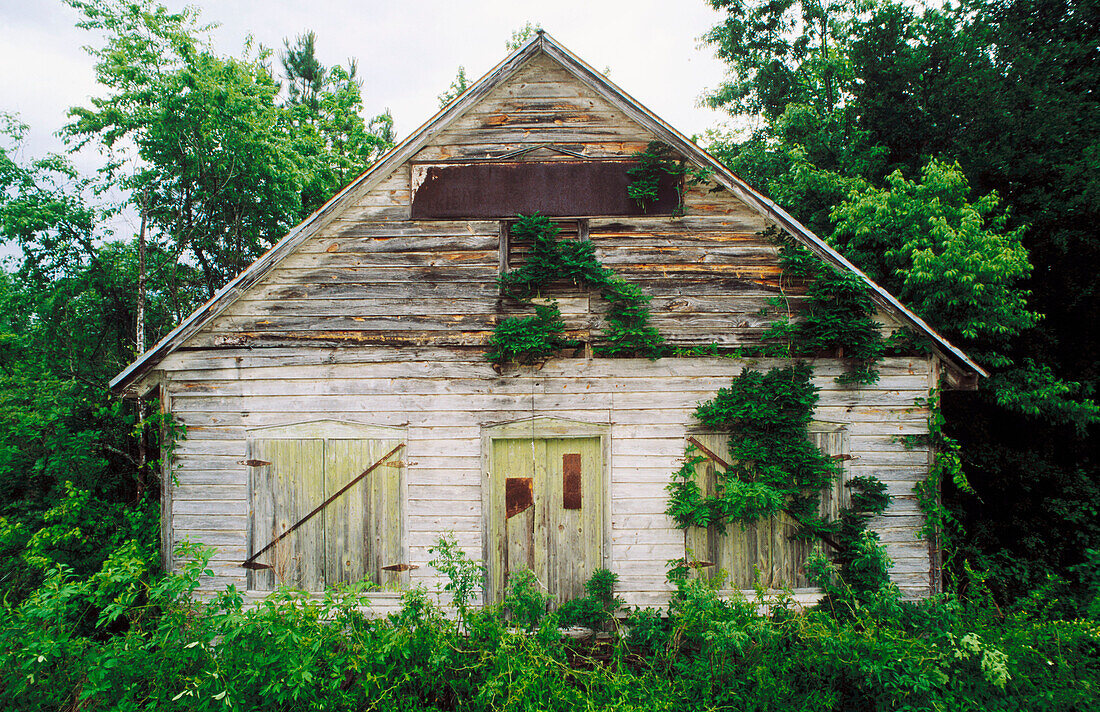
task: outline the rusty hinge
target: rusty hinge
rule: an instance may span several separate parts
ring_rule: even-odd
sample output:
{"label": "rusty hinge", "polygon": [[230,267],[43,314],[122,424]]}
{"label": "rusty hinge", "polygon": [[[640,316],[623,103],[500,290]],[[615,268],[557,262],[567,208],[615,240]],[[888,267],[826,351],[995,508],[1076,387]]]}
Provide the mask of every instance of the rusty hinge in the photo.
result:
{"label": "rusty hinge", "polygon": [[244,465],[251,467],[267,466],[273,464],[270,462],[257,459],[249,459],[247,460],[237,461],[237,464]]}
{"label": "rusty hinge", "polygon": [[384,571],[401,572],[418,569],[418,565],[402,563],[383,566],[382,569]]}

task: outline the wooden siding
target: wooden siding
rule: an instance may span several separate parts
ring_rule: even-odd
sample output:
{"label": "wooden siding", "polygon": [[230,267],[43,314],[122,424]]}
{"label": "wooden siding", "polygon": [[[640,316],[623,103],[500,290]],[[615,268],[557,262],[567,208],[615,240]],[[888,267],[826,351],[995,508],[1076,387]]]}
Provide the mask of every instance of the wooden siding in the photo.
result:
{"label": "wooden siding", "polygon": [[[565,359],[551,361],[538,371],[493,372],[480,350],[363,348],[177,351],[166,360],[166,385],[176,418],[187,426],[188,437],[175,450],[171,516],[175,542],[188,539],[218,546],[213,578],[204,587],[245,586],[243,562],[247,543],[249,469],[244,463],[250,429],[325,417],[407,429],[407,548],[411,582],[434,586],[438,580],[428,550],[442,533],[453,530],[460,544],[478,560],[482,555],[482,430],[491,425],[542,415],[607,425],[610,435],[610,544],[606,561],[620,576],[623,594],[631,604],[655,604],[667,597],[666,562],[683,554],[684,536],[664,513],[667,500],[664,487],[683,456],[685,436],[695,428],[692,413],[697,403],[710,398],[745,366],[765,369],[777,362],[727,359],[595,360]],[[815,381],[822,393],[815,419],[846,425],[852,458],[848,463],[850,474],[873,474],[885,482],[894,500],[887,513],[873,521],[894,560],[893,578],[908,595],[925,595],[930,590],[928,544],[918,536],[923,519],[911,486],[927,474],[929,453],[925,445],[907,450],[904,437],[926,435],[928,411],[919,399],[926,398],[932,378],[929,360],[892,358],[883,362],[880,381],[872,387],[842,388],[834,381],[843,365],[827,359],[815,362]]]}
{"label": "wooden siding", "polygon": [[[499,221],[410,221],[411,175],[408,163],[381,182],[289,256],[189,342],[190,347],[250,347],[363,345],[466,347],[485,346],[499,320],[526,312],[523,306],[500,297],[496,282],[502,264]],[[651,295],[652,322],[671,344],[685,346],[715,343],[731,346],[754,345],[775,316],[762,313],[781,292],[776,246],[762,235],[766,220],[730,193],[705,183],[685,191],[685,217],[591,218],[587,230],[601,262]],[[498,155],[513,145],[559,144],[593,157],[627,157],[655,138],[544,55],[496,88],[420,152],[416,160]],[[584,339],[600,331],[607,304],[597,295],[579,294],[561,305],[571,336]],[[543,150],[529,155],[533,161],[567,156]],[[800,302],[796,292],[785,303],[796,310]]]}
{"label": "wooden siding", "polygon": [[[500,297],[496,281],[502,265],[500,221],[410,220],[412,165],[404,163],[344,207],[161,364],[164,403],[189,432],[176,450],[165,511],[173,543],[188,539],[218,546],[207,592],[231,583],[244,588],[250,531],[248,444],[254,429],[326,418],[402,429],[405,452],[403,562],[413,566],[398,583],[437,586],[429,548],[448,530],[471,556],[482,561],[488,543],[485,433],[500,424],[543,415],[600,425],[607,480],[606,536],[599,557],[620,576],[621,593],[631,605],[662,604],[667,597],[666,562],[684,555],[685,536],[664,513],[668,478],[680,463],[695,406],[728,384],[744,365],[765,369],[777,362],[724,359],[609,360],[555,359],[541,367],[493,372],[484,349],[496,323],[524,309]],[[671,345],[755,345],[774,317],[763,312],[777,296],[797,312],[800,294],[781,281],[775,245],[763,236],[767,220],[728,191],[709,184],[687,189],[682,218],[585,216],[599,260],[651,296],[652,322]],[[879,384],[845,389],[834,383],[844,364],[826,359],[815,362],[821,399],[815,418],[844,426],[850,449],[849,474],[875,474],[895,498],[887,513],[873,522],[894,560],[893,578],[909,596],[929,593],[929,545],[918,536],[922,520],[911,486],[928,472],[927,446],[907,450],[902,438],[927,434],[927,410],[921,403],[934,381],[930,357],[886,359]],[[592,158],[623,159],[655,138],[547,56],[536,56],[422,146],[411,161],[422,164],[487,158],[546,143]],[[599,332],[606,306],[596,293],[559,295],[568,329],[577,337]],[[524,157],[541,161],[573,157],[541,147]],[[396,605],[393,593],[378,594],[384,608]]]}

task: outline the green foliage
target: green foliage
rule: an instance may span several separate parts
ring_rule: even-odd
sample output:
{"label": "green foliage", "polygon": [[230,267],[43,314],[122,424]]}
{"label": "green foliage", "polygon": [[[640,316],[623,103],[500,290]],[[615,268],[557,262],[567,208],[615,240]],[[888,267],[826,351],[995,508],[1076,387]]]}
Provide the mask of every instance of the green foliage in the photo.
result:
{"label": "green foliage", "polygon": [[713,9],[726,12],[724,20],[703,37],[704,42],[714,47],[718,57],[727,63],[730,75],[722,86],[705,98],[707,105],[726,108],[735,114],[761,114],[774,118],[791,104],[802,105],[824,112],[836,110],[853,73],[843,48],[848,38],[848,28],[868,6],[864,3],[833,2],[738,2],[734,0],[708,0]]}
{"label": "green foliage", "polygon": [[676,159],[671,147],[661,142],[654,141],[649,143],[645,151],[634,153],[632,157],[638,164],[626,172],[633,178],[627,189],[628,197],[634,201],[644,210],[650,205],[658,201],[661,177],[667,175],[679,181],[686,172],[684,161]]}
{"label": "green foliage", "polygon": [[[840,511],[837,521],[823,521],[818,512],[821,491],[832,484],[840,473],[839,464],[811,444],[807,431],[817,399],[810,366],[802,362],[789,367],[772,369],[765,373],[745,368],[729,387],[720,389],[713,400],[700,404],[694,416],[709,429],[731,433],[728,447],[729,469],[717,473],[715,494],[705,497],[696,479],[696,465],[705,459],[690,446],[681,467],[668,484],[669,502],[665,512],[681,527],[715,527],[719,532],[732,523],[744,524],[786,513],[799,523],[799,536],[821,536],[833,549],[843,587],[834,586],[832,570],[822,570],[817,578],[831,598],[841,595],[863,601],[889,587],[889,562],[875,534],[866,530],[871,518],[885,510],[889,503],[885,485],[871,476],[853,476],[847,484],[851,491],[851,504]],[[670,573],[670,580],[687,581],[686,562],[679,562]]]}
{"label": "green foliage", "polygon": [[546,617],[550,598],[542,589],[541,585],[534,573],[526,568],[512,574],[509,578],[507,590],[505,594],[504,607],[511,617],[511,622],[516,626],[527,631],[531,631],[539,627]]}
{"label": "green foliage", "polygon": [[466,91],[470,84],[464,66],[459,66],[456,76],[446,91],[437,96],[441,110],[455,99]]}
{"label": "green foliage", "polygon": [[[607,342],[597,347],[600,353],[613,357],[657,357],[665,353],[665,345],[657,330],[649,324],[648,297],[636,286],[626,282],[596,261],[594,245],[588,240],[558,240],[559,228],[545,215],[519,216],[511,228],[512,237],[522,240],[530,240],[532,246],[523,265],[503,275],[499,278],[502,294],[528,304],[551,284],[570,283],[577,287],[595,287],[610,302],[603,339]],[[556,301],[548,304],[534,304],[536,316],[506,318],[494,330],[488,359],[497,365],[512,361],[524,363],[545,359],[561,348],[577,347],[577,343],[563,339],[564,325]]]}
{"label": "green foliage", "polygon": [[505,43],[507,50],[512,51],[519,49],[524,44],[534,35],[543,29],[540,23],[534,23],[527,21],[524,26],[513,31],[509,40]]}
{"label": "green foliage", "polygon": [[1006,230],[1007,218],[995,193],[968,203],[969,185],[958,166],[932,160],[922,168],[920,181],[906,180],[899,170],[886,177],[886,187],[880,189],[864,184],[832,211],[837,226],[832,238],[855,264],[865,267],[875,279],[956,343],[968,346],[975,357],[992,366],[1006,366],[1010,361],[1003,355],[1010,338],[1035,325],[1039,317],[1026,309],[1027,292],[1017,286],[1032,270],[1020,238],[1024,229]]}
{"label": "green foliage", "polygon": [[670,505],[667,511],[681,527],[750,522],[788,511],[806,526],[815,514],[819,491],[835,479],[838,466],[814,447],[807,438],[807,429],[818,397],[811,380],[812,372],[808,364],[800,363],[784,368],[775,368],[765,373],[745,368],[729,387],[720,389],[713,400],[700,404],[695,413],[696,419],[709,428],[730,433],[729,457],[732,467],[719,475],[715,496],[703,498],[693,480],[695,468],[688,461],[669,485]]}
{"label": "green foliage", "polygon": [[[787,355],[803,356],[830,353],[849,359],[847,371],[836,379],[840,383],[872,384],[878,380],[876,363],[885,354],[885,341],[880,333],[881,325],[873,321],[875,306],[863,281],[854,273],[827,268],[805,247],[785,241],[780,250],[779,260],[785,278],[808,282],[806,306],[797,320],[781,319],[765,333],[765,337],[785,343]],[[775,307],[783,307],[783,299],[777,299]]]}
{"label": "green foliage", "polygon": [[[1100,631],[1095,622],[1002,615],[978,599],[906,603],[889,594],[846,606],[843,616],[824,608],[804,610],[788,601],[719,596],[720,581],[689,580],[679,587],[667,610],[634,610],[628,617],[629,635],[606,642],[563,639],[551,615],[520,630],[509,630],[500,608],[471,611],[465,627],[444,615],[421,588],[406,593],[401,610],[388,616],[371,615],[365,591],[354,586],[332,589],[318,597],[284,589],[251,606],[232,588],[207,601],[190,600],[201,576],[209,574],[210,550],[187,546],[177,553],[184,567],[176,574],[154,578],[136,554],[121,548],[94,576],[81,578],[59,568],[23,604],[0,606],[0,691],[12,711],[73,708],[185,710],[499,710],[661,710],[736,709],[755,710],[1038,709],[1064,711],[1089,709],[1100,685]],[[590,596],[605,600],[611,595],[612,576],[588,587]]]}
{"label": "green foliage", "polygon": [[503,320],[496,327],[490,341],[490,350],[486,357],[494,364],[513,362],[524,364],[545,360],[562,349],[578,347],[578,342],[564,338],[565,326],[556,301],[551,301],[547,304],[534,304],[536,315],[529,317],[510,317]]}
{"label": "green foliage", "polygon": [[[707,102],[738,115],[759,117],[740,133],[710,133],[712,153],[853,260],[984,365],[997,367],[992,377],[979,383],[979,396],[947,397],[948,436],[957,442],[975,497],[945,480],[939,520],[954,531],[955,567],[969,561],[992,572],[991,584],[1005,602],[1053,577],[1080,591],[1073,568],[1081,563],[1084,550],[1100,547],[1094,504],[1100,487],[1095,468],[1097,406],[1092,400],[1100,379],[1100,343],[1084,325],[1099,311],[1092,226],[1100,219],[1095,146],[1100,135],[1100,109],[1094,88],[1100,79],[1100,64],[1094,51],[1100,39],[1097,4],[1049,0],[956,3],[934,8],[894,2],[843,4],[718,2],[723,18],[705,39],[729,65],[730,78]],[[933,482],[921,501],[933,503]]]}
{"label": "green foliage", "polygon": [[313,35],[305,35],[283,55],[290,96],[284,106],[278,103],[279,88],[268,66],[268,51],[246,48],[243,58],[216,55],[206,37],[211,27],[199,24],[196,9],[172,13],[151,0],[136,2],[67,0],[82,16],[79,26],[97,33],[104,44],[89,50],[96,62],[96,77],[105,95],[91,99],[91,107],[75,107],[64,133],[78,145],[97,143],[111,155],[106,176],[132,192],[132,204],[146,207],[153,241],[189,258],[200,268],[207,297],[245,267],[392,143],[392,118],[385,113],[366,126],[359,114],[362,104],[354,65],[327,70],[315,59]]}
{"label": "green foliage", "polygon": [[614,590],[618,582],[618,575],[607,569],[597,569],[584,585],[586,596],[565,602],[558,610],[557,614],[560,625],[567,627],[572,626],[581,626],[596,631],[606,630],[615,625],[617,612],[624,606],[623,600],[615,595]]}
{"label": "green foliage", "polygon": [[640,287],[617,278],[613,278],[608,284],[603,293],[603,298],[610,302],[603,336],[607,342],[598,347],[598,352],[611,357],[642,357],[655,358],[665,353],[666,349],[664,341],[655,327],[649,324],[650,313],[647,305],[652,298],[643,293]]}
{"label": "green foliage", "polygon": [[485,570],[482,564],[471,559],[467,553],[460,548],[456,538],[451,534],[439,538],[438,542],[428,550],[435,556],[428,564],[449,578],[443,589],[451,593],[452,603],[459,615],[460,619],[464,621],[475,592],[482,590],[484,586]]}

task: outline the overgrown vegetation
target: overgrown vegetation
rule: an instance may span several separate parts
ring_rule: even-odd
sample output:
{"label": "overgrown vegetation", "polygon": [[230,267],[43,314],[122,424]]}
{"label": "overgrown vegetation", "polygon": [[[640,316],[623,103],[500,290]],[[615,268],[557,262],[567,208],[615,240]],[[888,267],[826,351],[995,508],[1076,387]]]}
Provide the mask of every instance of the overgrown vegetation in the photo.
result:
{"label": "overgrown vegetation", "polygon": [[[676,204],[672,210],[672,217],[682,216],[685,211],[684,195],[687,187],[699,185],[708,181],[713,173],[709,168],[697,168],[676,154],[669,145],[661,141],[651,141],[645,150],[631,154],[637,164],[626,172],[632,179],[627,188],[627,195],[644,211],[659,201],[662,179],[669,179],[676,192]],[[713,186],[711,192],[723,190],[722,186]]]}
{"label": "overgrown vegetation", "polygon": [[543,296],[543,292],[553,285],[569,284],[576,288],[593,288],[599,290],[608,304],[605,329],[596,348],[599,353],[613,357],[658,357],[667,351],[664,342],[657,330],[649,324],[648,297],[637,287],[618,277],[598,262],[593,244],[587,240],[562,240],[557,237],[561,230],[545,215],[521,216],[509,227],[512,238],[530,241],[531,248],[523,265],[502,275],[499,280],[502,294],[511,299],[534,306],[536,313],[534,317],[514,317],[505,319],[495,328],[488,359],[497,365],[512,361],[523,363],[545,359],[559,349],[578,346],[576,342],[564,338],[565,325],[556,303],[535,304],[531,301]]}
{"label": "overgrown vegetation", "polygon": [[979,394],[944,393],[945,435],[953,440],[973,494],[945,478],[941,512],[958,525],[945,528],[945,549],[954,552],[951,576],[962,582],[966,566],[991,572],[990,584],[1002,605],[1021,598],[1053,577],[1060,581],[1059,600],[1083,602],[1088,591],[1076,567],[1100,547],[1097,408],[1094,398],[1100,378],[1100,342],[1088,327],[1100,309],[1095,269],[1098,251],[1090,229],[1100,218],[1095,146],[1100,135],[1100,107],[1094,87],[1100,80],[1100,6],[1095,1],[1023,0],[961,2],[932,7],[883,0],[864,4],[709,0],[722,18],[705,39],[729,68],[727,81],[706,99],[711,105],[726,108],[752,130],[711,134],[711,153],[833,246],[994,374],[979,384]]}
{"label": "overgrown vegetation", "polygon": [[773,303],[774,310],[788,309],[763,336],[779,347],[767,349],[779,355],[790,356],[828,355],[846,359],[850,365],[846,372],[837,378],[839,383],[870,384],[878,380],[876,364],[886,351],[886,340],[881,333],[881,324],[874,322],[875,306],[870,297],[867,285],[855,273],[835,270],[825,265],[809,249],[790,240],[783,240],[779,252],[779,262],[784,283],[805,287],[805,301],[794,320],[785,297],[776,298]]}
{"label": "overgrown vegetation", "polygon": [[[171,576],[154,576],[136,551],[113,555],[92,577],[77,577],[65,568],[55,569],[31,598],[0,608],[0,690],[11,712],[53,709],[262,710],[683,710],[713,709],[778,710],[1087,710],[1100,692],[1100,625],[1094,620],[1066,621],[1035,613],[1001,615],[977,588],[970,599],[904,603],[889,589],[862,604],[836,603],[832,609],[803,610],[786,598],[770,602],[762,615],[763,600],[722,597],[714,584],[698,579],[682,582],[667,609],[634,609],[625,617],[623,632],[607,639],[562,637],[560,612],[547,612],[544,597],[526,576],[515,577],[506,605],[468,609],[463,622],[446,615],[434,593],[419,588],[406,593],[398,612],[370,616],[367,592],[358,586],[333,589],[318,598],[284,588],[252,607],[232,588],[207,601],[191,600],[211,552],[188,547],[180,552],[185,568]],[[453,549],[446,556],[454,565],[450,593],[464,591],[471,561]],[[588,583],[594,600],[613,598],[606,572]],[[606,620],[593,606],[594,622]]]}
{"label": "overgrown vegetation", "polygon": [[[478,608],[481,569],[452,542],[432,553],[449,589],[408,592],[399,613],[372,619],[362,615],[363,589],[335,589],[319,599],[286,589],[250,609],[232,588],[206,603],[189,598],[206,566],[200,551],[183,550],[184,570],[168,577],[157,573],[154,441],[136,407],[108,394],[104,384],[134,356],[135,294],[141,275],[136,236],[109,233],[122,209],[146,216],[146,329],[152,343],[379,154],[392,141],[392,119],[386,112],[364,123],[356,66],[323,67],[310,33],[286,42],[280,57],[250,46],[234,57],[216,53],[195,10],[174,13],[148,0],[70,1],[93,38],[99,92],[86,106],[73,108],[65,138],[104,150],[109,166],[95,177],[80,175],[66,154],[24,159],[22,123],[0,114],[0,240],[17,251],[0,279],[0,691],[8,709],[785,709],[1088,710],[1099,696],[1100,532],[1095,391],[1098,381],[1096,223],[1100,6],[1093,0],[1010,0],[947,5],[710,1],[727,15],[706,39],[730,65],[730,79],[709,101],[752,119],[753,132],[712,136],[714,153],[995,372],[977,396],[945,394],[933,413],[934,473],[917,496],[948,556],[947,597],[906,604],[882,578],[882,548],[860,528],[883,494],[868,480],[848,523],[849,557],[815,558],[807,567],[829,595],[820,609],[719,597],[720,580],[683,579],[668,609],[631,611],[623,640],[564,642],[557,626],[576,621],[611,629],[616,600],[608,574],[589,583],[588,596],[556,613],[531,575],[512,578],[503,607]],[[838,339],[821,335],[857,324],[853,285],[824,285],[820,301],[842,305],[786,332],[792,355],[801,336],[832,351]],[[630,356],[664,353],[635,286],[619,285],[622,326],[607,341]],[[545,354],[561,348],[560,313],[547,303],[541,322],[516,329]],[[609,273],[561,240],[598,280]],[[839,343],[857,366],[875,353]],[[699,346],[683,353],[717,356],[717,349]],[[523,345],[498,357],[523,359]],[[435,601],[451,594],[446,614]]]}
{"label": "overgrown vegetation", "polygon": [[[638,164],[627,171],[632,180],[627,189],[628,196],[644,210],[658,201],[662,177],[667,176],[674,180],[678,186],[686,172],[686,164],[682,159],[678,159],[670,147],[662,142],[654,141],[649,143],[646,150],[633,154],[633,158]],[[677,209],[682,208],[682,196],[681,194]]]}
{"label": "overgrown vegetation", "polygon": [[[730,525],[743,525],[785,513],[798,524],[797,538],[819,537],[829,545],[846,590],[861,599],[876,595],[889,584],[888,563],[876,534],[866,528],[871,517],[884,511],[890,502],[882,483],[870,475],[850,478],[851,502],[834,522],[823,519],[819,511],[821,491],[834,484],[841,471],[841,464],[816,448],[809,440],[808,429],[818,397],[811,366],[803,362],[765,372],[745,368],[729,387],[720,389],[713,399],[698,405],[694,417],[709,429],[729,434],[727,467],[716,470],[715,494],[706,497],[697,479],[696,465],[705,458],[689,446],[681,467],[671,478],[667,512],[680,527],[714,527],[721,533]],[[829,575],[820,578],[831,598],[840,592]],[[684,579],[688,562],[683,562],[673,572],[674,578]]]}

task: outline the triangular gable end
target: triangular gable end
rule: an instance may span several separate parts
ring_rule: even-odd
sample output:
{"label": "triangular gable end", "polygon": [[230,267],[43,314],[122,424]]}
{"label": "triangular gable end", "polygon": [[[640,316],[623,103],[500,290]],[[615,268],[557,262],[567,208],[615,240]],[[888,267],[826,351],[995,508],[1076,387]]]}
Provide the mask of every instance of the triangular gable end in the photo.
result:
{"label": "triangular gable end", "polygon": [[[877,305],[901,323],[926,336],[936,354],[947,364],[948,384],[971,389],[977,377],[987,373],[848,261],[769,199],[751,187],[713,158],[546,34],[540,31],[406,139],[299,225],[154,346],[111,381],[110,388],[132,395],[140,395],[156,385],[143,379],[160,362],[227,309],[301,245],[354,207],[357,201],[388,178],[446,132],[463,128],[463,118],[489,95],[517,75],[535,59],[547,58],[601,101],[601,107],[622,114],[654,138],[665,143],[696,166],[712,171],[712,179],[770,222],[783,229],[833,267],[853,272],[866,282]],[[503,146],[496,159],[544,152],[568,155],[570,150],[559,145],[535,145]]]}

